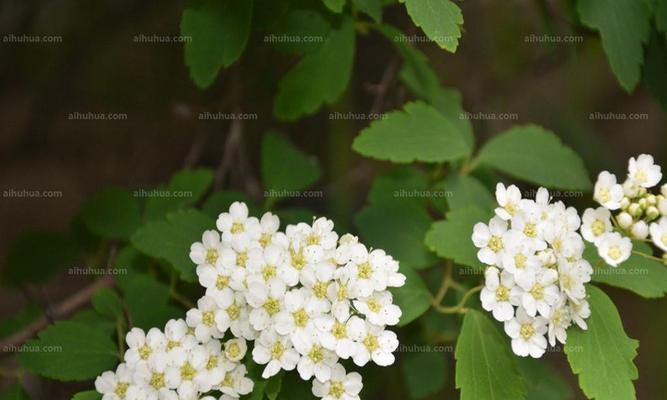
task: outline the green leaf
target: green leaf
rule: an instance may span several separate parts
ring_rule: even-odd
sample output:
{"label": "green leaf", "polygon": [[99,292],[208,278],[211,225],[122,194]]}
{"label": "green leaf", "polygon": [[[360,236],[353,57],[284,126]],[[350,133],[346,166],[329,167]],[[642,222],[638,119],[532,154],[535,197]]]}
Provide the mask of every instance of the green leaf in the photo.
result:
{"label": "green leaf", "polygon": [[469,266],[483,271],[484,266],[477,258],[478,249],[474,245],[472,241],[472,234],[474,225],[479,222],[488,223],[494,212],[484,210],[474,206],[455,209],[448,213],[446,220],[437,221],[433,223],[430,230],[425,237],[426,246],[441,257],[453,260],[458,264]]}
{"label": "green leaf", "polygon": [[554,133],[536,125],[515,126],[490,139],[480,151],[474,163],[491,166],[516,178],[547,187],[571,190],[590,190],[592,185],[582,160],[574,151],[564,145]]}
{"label": "green leaf", "polygon": [[419,193],[428,190],[428,180],[424,173],[415,168],[407,166],[401,166],[395,168],[384,174],[379,176],[374,180],[368,196],[368,201],[373,204],[379,204],[387,202],[413,202],[424,203],[424,199],[418,196]]}
{"label": "green leaf", "polygon": [[271,41],[271,45],[277,50],[289,53],[300,54],[305,54],[313,51],[317,49],[321,46],[331,30],[331,25],[327,19],[320,13],[315,10],[307,9],[292,9],[271,29],[274,33],[266,38],[288,38],[291,40],[279,40]]}
{"label": "green leaf", "polygon": [[100,400],[102,399],[102,395],[98,392],[94,390],[88,390],[90,391],[85,391],[77,393],[73,396],[71,400]]}
{"label": "green leaf", "polygon": [[242,192],[230,191],[220,191],[222,192],[217,192],[208,197],[202,206],[202,212],[212,218],[217,220],[218,216],[223,212],[227,212],[232,203],[238,201],[246,203],[249,209],[250,215],[259,215],[260,211],[249,196]]}
{"label": "green leaf", "polygon": [[65,381],[80,381],[92,379],[104,371],[115,367],[119,357],[116,346],[110,337],[99,330],[77,322],[59,321],[39,333],[39,339],[28,341],[25,346],[27,350],[19,353],[18,357],[21,364],[33,373],[49,378]]}
{"label": "green leaf", "polygon": [[159,189],[145,193],[139,190],[134,192],[136,196],[141,196],[148,195],[148,200],[146,206],[145,215],[147,220],[155,220],[160,219],[170,212],[175,211],[196,203],[207,191],[213,182],[214,174],[210,169],[201,168],[192,170],[182,170],[175,174],[171,179],[166,189]]}
{"label": "green leaf", "polygon": [[510,350],[509,341],[498,329],[494,323],[480,311],[469,309],[465,314],[461,331],[455,350],[456,368],[455,380],[457,388],[461,390],[461,400],[482,400],[486,399],[503,400],[517,400],[526,398],[526,386],[518,370]]}
{"label": "green leaf", "polygon": [[569,400],[573,398],[573,393],[571,388],[556,369],[552,367],[544,360],[527,357],[516,358],[521,373],[528,389],[527,400]]}
{"label": "green leaf", "polygon": [[404,286],[390,289],[393,295],[394,304],[398,305],[402,309],[402,314],[398,326],[404,326],[418,318],[430,308],[433,298],[422,278],[416,271],[409,267],[402,265],[399,268],[400,272],[406,276],[406,281]]}
{"label": "green leaf", "polygon": [[445,357],[442,353],[434,352],[417,352],[407,354],[401,358],[401,368],[406,385],[411,399],[422,399],[440,392],[445,386],[447,378],[447,365]]}
{"label": "green leaf", "polygon": [[316,182],[321,177],[321,169],[316,158],[306,154],[292,144],[283,136],[271,131],[264,135],[262,143],[261,159],[262,180],[265,188],[268,192],[264,197],[282,197],[289,194],[283,192],[298,191],[307,188]]}
{"label": "green leaf", "polygon": [[282,389],[282,385],[283,373],[271,377],[268,381],[265,389],[265,393],[266,397],[270,400],[276,400]]}
{"label": "green leaf", "polygon": [[405,0],[407,11],[414,23],[422,29],[426,35],[443,49],[453,53],[456,51],[461,34],[461,27],[463,24],[463,16],[460,9],[456,4],[449,0]]}
{"label": "green leaf", "polygon": [[435,259],[424,245],[424,237],[431,224],[431,218],[423,205],[416,202],[393,202],[376,203],[365,208],[355,217],[355,224],[358,228],[361,235],[369,246],[381,248],[396,259],[403,265],[417,269],[428,267],[434,263]]}
{"label": "green leaf", "polygon": [[638,341],[628,337],[625,332],[618,312],[612,301],[603,291],[589,284],[587,289],[591,315],[587,321],[588,327],[586,331],[576,328],[569,329],[567,344],[564,349],[573,372],[579,376],[579,386],[587,397],[591,399],[607,400],[616,399],[632,399],[636,398],[635,390],[632,381],[638,379],[638,371],[633,361],[637,354]]}
{"label": "green leaf", "polygon": [[160,327],[164,325],[166,321],[177,316],[182,313],[179,309],[168,304],[170,293],[168,287],[154,278],[144,274],[132,274],[128,279],[124,280],[121,287],[133,325],[144,329],[148,329],[156,326]]}
{"label": "green leaf", "polygon": [[345,0],[322,0],[326,7],[332,11],[336,13],[341,13],[345,5]]}
{"label": "green leaf", "polygon": [[31,303],[29,303],[18,312],[12,315],[3,318],[2,322],[0,322],[0,338],[8,337],[39,319],[42,313],[39,307]]}
{"label": "green leaf", "polygon": [[494,197],[486,187],[477,179],[471,176],[463,176],[452,173],[443,182],[444,187],[448,193],[446,198],[450,209],[463,208],[469,206],[475,206],[485,210],[493,209],[496,203]]}
{"label": "green leaf", "polygon": [[298,208],[294,207],[296,208],[292,208],[277,210],[276,213],[280,219],[282,227],[288,224],[293,224],[295,225],[301,222],[305,222],[307,223],[311,222],[316,215],[313,211],[303,208]]}
{"label": "green leaf", "polygon": [[126,191],[118,189],[107,189],[97,194],[82,206],[81,216],[87,228],[92,232],[104,238],[127,240],[141,223],[141,216],[137,200],[131,194]]}
{"label": "green leaf", "polygon": [[629,92],[633,90],[639,82],[641,67],[643,60],[643,44],[648,41],[649,35],[651,13],[644,1],[630,0],[579,0],[577,4],[577,10],[581,20],[587,26],[600,32],[603,47],[613,71],[622,87]]}
{"label": "green leaf", "polygon": [[93,309],[85,309],[79,311],[72,315],[68,321],[83,324],[93,329],[99,330],[106,335],[110,336],[116,331],[116,323],[113,321],[101,315]]}
{"label": "green leaf", "polygon": [[[629,290],[637,294],[646,298],[659,298],[664,296],[667,292],[667,268],[661,263],[641,256],[633,253],[628,260],[616,267],[612,267],[606,264],[598,254],[596,247],[587,243],[586,249],[583,256],[590,262],[594,269],[592,280],[598,282]],[[652,249],[649,245],[635,240],[633,243],[633,250],[646,254],[652,255]]]}
{"label": "green leaf", "polygon": [[201,240],[203,232],[210,229],[215,229],[215,223],[211,218],[197,210],[182,210],[168,215],[166,220],[150,222],[138,229],[131,239],[132,245],[145,254],[157,258],[165,260],[177,270],[183,280],[190,282],[195,281],[195,266],[189,258],[190,244]]}
{"label": "green leaf", "polygon": [[4,283],[15,286],[30,282],[46,282],[57,272],[64,269],[77,259],[78,253],[78,247],[71,237],[55,233],[37,232],[31,232],[21,236],[8,251],[6,266],[2,271]]}
{"label": "green leaf", "polygon": [[[651,39],[648,46],[643,74],[643,79],[645,84],[653,96],[661,103],[664,110],[667,110],[667,80],[664,79],[664,74],[667,69],[667,45],[665,42],[667,39],[661,39],[655,31],[651,36]],[[667,1],[664,1],[665,5],[664,7],[667,12]]]}
{"label": "green leaf", "polygon": [[305,55],[294,67],[283,76],[278,85],[278,91],[274,103],[274,113],[278,118],[286,120],[295,120],[301,117],[315,113],[323,104],[333,104],[345,91],[351,76],[355,50],[355,34],[353,22],[348,18],[343,18],[341,25],[337,28],[331,30],[329,35],[318,49]]}
{"label": "green leaf", "polygon": [[118,295],[114,290],[107,288],[102,288],[92,295],[91,301],[94,308],[99,314],[111,319],[115,319],[122,316],[123,312],[123,308],[122,301]]}
{"label": "green leaf", "polygon": [[30,398],[23,388],[20,383],[14,383],[1,392],[0,393],[0,400],[30,400]]}
{"label": "green leaf", "polygon": [[352,0],[353,4],[361,11],[365,13],[371,17],[375,22],[380,23],[382,19],[382,4],[381,0]]}
{"label": "green leaf", "polygon": [[385,119],[375,121],[355,138],[352,146],[355,151],[366,156],[382,160],[387,160],[398,163],[409,163],[414,161],[433,162],[441,162],[457,160],[467,155],[471,150],[463,135],[450,121],[432,107],[422,102],[413,102],[407,104],[402,111],[397,111],[387,114]]}
{"label": "green leaf", "polygon": [[655,11],[656,26],[658,30],[667,35],[667,0],[657,0],[657,3]]}
{"label": "green leaf", "polygon": [[227,68],[239,58],[246,45],[249,35],[253,4],[253,0],[192,0],[187,3],[182,15],[181,26],[181,35],[189,40],[185,42],[185,62],[189,69],[191,77],[200,88],[206,88],[213,83],[222,67]]}

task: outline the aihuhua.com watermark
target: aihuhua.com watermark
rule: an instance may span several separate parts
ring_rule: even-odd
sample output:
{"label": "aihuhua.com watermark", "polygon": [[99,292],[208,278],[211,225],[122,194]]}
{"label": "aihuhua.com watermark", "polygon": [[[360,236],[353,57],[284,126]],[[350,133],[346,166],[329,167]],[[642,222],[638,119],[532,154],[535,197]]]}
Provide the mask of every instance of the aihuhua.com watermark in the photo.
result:
{"label": "aihuhua.com watermark", "polygon": [[648,276],[650,271],[646,268],[625,268],[617,267],[619,268],[607,267],[599,267],[593,269],[593,275],[599,276],[604,275],[608,276],[613,275],[636,276]]}
{"label": "aihuhua.com watermark", "polygon": [[265,198],[323,198],[324,196],[323,191],[295,191],[282,189],[278,190],[274,189],[268,189],[270,190],[265,190],[263,194]]}
{"label": "aihuhua.com watermark", "polygon": [[570,353],[580,353],[584,351],[584,350],[583,346],[577,345],[569,345],[565,344],[567,345],[559,345],[547,347],[546,352],[549,353],[561,353],[565,352]]}
{"label": "aihuhua.com watermark", "polygon": [[127,120],[129,116],[125,113],[107,113],[85,112],[72,112],[67,114],[67,120],[81,120],[85,121],[100,120]]}
{"label": "aihuhua.com watermark", "polygon": [[171,36],[172,35],[147,34],[138,34],[133,36],[132,41],[134,43],[164,44],[175,43],[188,43],[192,42],[192,37],[190,36],[175,35]]}
{"label": "aihuhua.com watermark", "polygon": [[453,192],[449,191],[441,190],[430,190],[408,189],[397,189],[399,190],[394,190],[393,195],[394,198],[447,198],[453,196]]}
{"label": "aihuhua.com watermark", "polygon": [[518,120],[518,113],[498,113],[490,112],[492,113],[478,112],[473,113],[469,112],[464,112],[459,114],[459,119],[464,120],[508,120],[513,121]]}
{"label": "aihuhua.com watermark", "polygon": [[396,351],[400,353],[454,353],[454,346],[448,345],[428,345],[406,344],[400,344]]}
{"label": "aihuhua.com watermark", "polygon": [[650,116],[646,113],[626,113],[604,112],[600,112],[596,111],[589,114],[589,120],[648,120]]}
{"label": "aihuhua.com watermark", "polygon": [[31,35],[21,34],[17,35],[13,34],[7,34],[3,36],[2,43],[15,43],[19,44],[30,43],[36,43],[57,44],[62,43],[63,39],[61,35]]}
{"label": "aihuhua.com watermark", "polygon": [[387,118],[387,115],[383,113],[365,113],[343,112],[331,112],[328,116],[328,120],[360,120],[364,121],[369,120],[383,120]]}
{"label": "aihuhua.com watermark", "polygon": [[466,267],[461,266],[461,267],[456,268],[457,274],[463,276],[482,275],[484,274],[484,270],[480,268]]}
{"label": "aihuhua.com watermark", "polygon": [[128,271],[128,268],[118,267],[111,268],[103,267],[90,267],[76,266],[72,266],[67,268],[68,275],[79,276],[101,276],[110,275],[114,276],[121,275],[127,275]]}
{"label": "aihuhua.com watermark", "polygon": [[11,188],[3,191],[1,195],[5,198],[62,198],[63,196],[62,191],[54,190],[44,190],[22,189],[15,189]]}
{"label": "aihuhua.com watermark", "polygon": [[151,189],[147,190],[143,189],[137,189],[133,191],[133,197],[142,198],[189,198],[193,196],[192,191],[178,191],[158,189]]}
{"label": "aihuhua.com watermark", "polygon": [[257,120],[259,116],[255,113],[229,113],[217,112],[213,113],[209,112],[201,112],[197,115],[199,120]]}
{"label": "aihuhua.com watermark", "polygon": [[430,36],[416,34],[408,35],[402,34],[404,35],[394,35],[393,40],[398,43],[424,43],[435,42],[439,43],[454,42],[458,41],[458,37],[452,36],[436,36],[428,37]]}
{"label": "aihuhua.com watermark", "polygon": [[264,43],[324,43],[324,36],[314,35],[311,36],[307,35],[298,35],[278,34],[266,34],[263,38]]}
{"label": "aihuhua.com watermark", "polygon": [[[584,191],[567,191],[553,190],[549,190],[549,195],[551,199],[568,198],[580,198],[584,197]],[[523,198],[535,198],[537,194],[537,189],[528,189],[523,191]]]}
{"label": "aihuhua.com watermark", "polygon": [[62,346],[56,345],[29,345],[25,344],[19,345],[10,344],[2,346],[2,351],[5,353],[59,353],[63,351]]}
{"label": "aihuhua.com watermark", "polygon": [[564,35],[534,34],[524,35],[524,42],[529,43],[583,43],[584,37],[580,35]]}

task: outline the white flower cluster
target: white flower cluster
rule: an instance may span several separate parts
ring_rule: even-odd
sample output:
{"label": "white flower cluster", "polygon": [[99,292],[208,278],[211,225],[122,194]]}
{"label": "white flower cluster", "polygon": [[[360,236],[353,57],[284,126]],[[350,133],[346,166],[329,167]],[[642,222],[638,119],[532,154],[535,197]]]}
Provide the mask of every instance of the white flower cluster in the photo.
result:
{"label": "white flower cluster", "polygon": [[[398,271],[399,263],[381,249],[370,250],[349,233],[338,238],[332,221],[320,217],[311,224],[288,225],[284,232],[279,231],[280,222],[277,216],[267,212],[259,219],[249,216],[245,203],[236,202],[216,220],[218,230],[205,231],[201,241],[191,245],[190,259],[197,264],[198,281],[206,290],[205,295],[197,301],[197,307],[188,311],[185,320],[169,321],[164,333],[154,329],[144,336],[142,331],[134,329],[127,336],[129,349],[117,371],[104,373],[95,384],[106,400],[131,399],[196,399],[213,391],[222,392],[222,400],[233,399],[252,391],[253,382],[247,378],[245,366],[240,363],[246,352],[246,340],[253,341],[252,360],[264,367],[262,376],[265,380],[283,370],[290,371],[296,369],[303,380],[313,379],[312,394],[327,400],[356,400],[362,388],[361,375],[355,372],[347,373],[338,359],[350,359],[360,367],[371,361],[382,366],[392,365],[398,342],[396,334],[385,327],[398,324],[402,312],[394,303],[388,288],[402,286],[407,278]],[[226,336],[234,336],[222,345],[220,341]],[[148,394],[139,397],[134,396],[141,391]]]}
{"label": "white flower cluster", "polygon": [[[659,194],[650,193],[648,189],[657,186],[662,178],[661,166],[655,164],[652,155],[642,154],[635,158],[629,158],[627,179],[621,184],[617,182],[616,176],[606,171],[600,172],[594,190],[594,200],[602,206],[585,210],[583,217],[582,234],[586,240],[595,244],[601,257],[610,265],[615,267],[628,259],[632,251],[632,243],[630,239],[646,240],[649,236],[654,244],[664,252],[667,252],[667,184],[663,184]],[[612,217],[612,211],[619,211],[616,215]]]}
{"label": "white flower cluster", "polygon": [[591,315],[586,296],[585,283],[590,281],[593,267],[583,258],[584,242],[578,231],[581,222],[576,210],[559,202],[551,203],[548,191],[544,187],[538,190],[535,200],[523,199],[520,190],[514,185],[507,187],[499,183],[496,189],[496,198],[499,206],[489,224],[477,223],[474,227],[472,240],[479,249],[477,256],[480,261],[488,266],[485,271],[485,285],[480,294],[482,307],[493,314],[494,318],[504,323],[505,331],[510,338],[513,352],[520,356],[540,357],[546,352],[547,342],[554,347],[557,341],[564,344],[567,337],[566,330],[574,323],[583,329],[588,329],[585,320]]}

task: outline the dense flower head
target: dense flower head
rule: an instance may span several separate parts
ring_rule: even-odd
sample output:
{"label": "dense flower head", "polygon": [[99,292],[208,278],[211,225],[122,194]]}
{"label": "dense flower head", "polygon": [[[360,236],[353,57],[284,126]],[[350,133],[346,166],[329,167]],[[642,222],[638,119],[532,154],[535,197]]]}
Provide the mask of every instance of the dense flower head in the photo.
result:
{"label": "dense flower head", "polygon": [[[500,182],[496,189],[497,207],[493,218],[486,224],[480,222],[474,226],[472,239],[478,250],[478,259],[488,266],[485,271],[485,284],[480,294],[482,307],[491,313],[495,319],[505,323],[505,331],[510,338],[513,352],[520,356],[542,357],[548,345],[555,346],[557,342],[566,343],[566,331],[573,322],[585,329],[585,320],[590,314],[586,298],[585,283],[590,281],[593,267],[583,258],[584,242],[578,231],[582,222],[574,208],[568,208],[561,202],[551,203],[548,191],[544,187],[538,190],[535,200],[522,198],[520,190],[514,185],[506,187]],[[592,238],[590,229],[581,227],[584,234]]]}
{"label": "dense flower head", "polygon": [[280,222],[277,216],[267,212],[259,219],[250,215],[245,203],[235,202],[217,220],[217,229],[203,232],[202,241],[191,245],[190,258],[196,265],[197,277],[205,293],[183,319],[169,321],[163,331],[153,328],[146,332],[135,327],[128,333],[125,360],[115,372],[107,371],[97,378],[96,387],[105,400],[148,399],[235,399],[252,391],[254,383],[248,377],[243,361],[247,354],[262,367],[261,377],[267,379],[283,370],[296,372],[304,380],[312,380],[313,395],[329,400],[356,400],[363,386],[361,375],[355,372],[347,373],[339,361],[349,359],[359,367],[371,362],[383,366],[392,364],[399,343],[396,334],[386,328],[398,324],[402,310],[395,304],[389,288],[402,286],[407,278],[399,272],[399,263],[382,250],[368,248],[349,233],[339,237],[332,221],[325,218],[315,219],[312,224],[301,223],[287,226],[284,232],[279,231]]}

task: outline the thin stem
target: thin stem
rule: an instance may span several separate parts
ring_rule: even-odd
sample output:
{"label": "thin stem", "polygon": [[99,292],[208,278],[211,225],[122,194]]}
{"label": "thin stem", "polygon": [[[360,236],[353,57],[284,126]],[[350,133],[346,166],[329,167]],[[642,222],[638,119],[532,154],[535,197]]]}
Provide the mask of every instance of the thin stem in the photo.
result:
{"label": "thin stem", "polygon": [[116,329],[118,346],[120,358],[122,360],[124,356],[124,341],[125,335],[124,322],[123,318],[120,315],[117,319],[116,324]]}
{"label": "thin stem", "polygon": [[441,285],[438,291],[433,300],[433,306],[439,306],[446,294],[452,282],[452,271],[453,267],[451,261],[447,261],[445,267],[445,271]]}
{"label": "thin stem", "polygon": [[632,253],[643,257],[652,260],[657,261],[661,263],[662,263],[665,261],[661,258],[660,258],[650,255],[643,253],[639,251],[633,250]]}
{"label": "thin stem", "polygon": [[464,307],[471,296],[480,291],[483,287],[483,284],[470,289],[466,292],[461,300],[456,306],[446,307],[438,305],[434,306],[437,311],[444,314],[463,314],[468,310]]}

